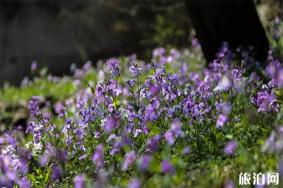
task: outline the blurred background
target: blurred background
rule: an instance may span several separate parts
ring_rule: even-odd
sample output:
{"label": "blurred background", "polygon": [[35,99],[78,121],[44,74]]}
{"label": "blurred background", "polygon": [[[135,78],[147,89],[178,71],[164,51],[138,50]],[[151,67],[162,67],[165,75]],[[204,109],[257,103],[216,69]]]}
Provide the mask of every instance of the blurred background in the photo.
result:
{"label": "blurred background", "polygon": [[[48,67],[48,71],[55,75],[68,74],[72,63],[79,65],[90,59],[94,64],[97,60],[108,58],[113,56],[128,55],[136,53],[139,59],[150,60],[152,49],[159,46],[180,49],[189,47],[191,44],[191,38],[195,36],[195,32],[184,0],[161,0],[149,1],[127,0],[97,0],[93,1],[89,0],[84,1],[74,0],[69,1],[65,0],[50,1],[20,0],[0,0],[0,85],[7,81],[13,84],[19,84],[23,77],[30,72],[30,66],[32,62],[36,61],[40,67]],[[269,22],[281,13],[283,2],[280,0],[256,0],[255,4],[262,23],[267,31],[270,27]]]}

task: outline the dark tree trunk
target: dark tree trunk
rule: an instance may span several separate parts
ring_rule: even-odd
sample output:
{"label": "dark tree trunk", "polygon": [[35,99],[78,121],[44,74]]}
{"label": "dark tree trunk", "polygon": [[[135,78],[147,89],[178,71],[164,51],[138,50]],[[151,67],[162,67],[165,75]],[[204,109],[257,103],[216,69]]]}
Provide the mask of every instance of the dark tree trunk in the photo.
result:
{"label": "dark tree trunk", "polygon": [[232,50],[234,50],[239,47],[245,48],[251,46],[253,47],[253,54],[256,59],[261,61],[261,65],[263,65],[266,58],[269,45],[263,28],[256,11],[255,6],[252,0],[239,1],[233,0],[229,1],[219,0],[215,1],[195,0],[187,0],[187,8],[195,28],[197,36],[199,40],[206,58],[209,61],[213,60],[216,54],[224,41],[228,43]]}

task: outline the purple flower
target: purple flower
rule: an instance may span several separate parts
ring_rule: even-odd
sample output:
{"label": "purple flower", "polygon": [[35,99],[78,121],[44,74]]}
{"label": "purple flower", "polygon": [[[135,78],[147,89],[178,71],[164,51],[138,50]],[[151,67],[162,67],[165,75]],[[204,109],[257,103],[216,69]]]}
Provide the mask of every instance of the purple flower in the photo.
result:
{"label": "purple flower", "polygon": [[55,156],[56,154],[56,159],[62,162],[66,162],[68,157],[68,153],[67,150],[63,149],[58,149],[57,148],[56,152]]}
{"label": "purple flower", "polygon": [[81,125],[81,127],[76,128],[75,132],[78,139],[78,141],[82,141],[84,137],[85,133],[84,128],[85,125]]}
{"label": "purple flower", "polygon": [[278,127],[278,131],[281,137],[282,135],[283,137],[283,126],[282,125]]}
{"label": "purple flower", "polygon": [[[18,184],[20,188],[30,188],[31,187],[31,183],[29,179],[27,177],[23,177],[23,178],[17,181],[17,185]],[[1,186],[1,182],[0,184]]]}
{"label": "purple flower", "polygon": [[189,146],[184,148],[183,147],[182,154],[185,155],[186,155],[190,153],[191,149]]}
{"label": "purple flower", "polygon": [[228,62],[231,61],[233,55],[229,48],[229,46],[227,42],[224,42],[222,45],[221,49],[220,50],[217,54],[217,57],[222,60],[224,59],[228,61]]}
{"label": "purple flower", "polygon": [[235,69],[237,68],[233,69],[232,68],[231,73],[234,78],[234,79],[239,80],[241,77],[242,79],[242,70],[240,69]]}
{"label": "purple flower", "polygon": [[79,113],[82,118],[82,122],[85,124],[91,123],[91,122],[95,121],[96,117],[95,114],[96,110],[95,112],[95,107],[93,106],[89,108],[84,108],[80,109]]}
{"label": "purple flower", "polygon": [[282,158],[279,162],[278,167],[278,172],[280,176],[283,176],[283,160]]}
{"label": "purple flower", "polygon": [[5,172],[7,177],[9,180],[14,180],[12,181],[17,180],[17,176],[16,172],[11,170],[12,171],[7,171]]}
{"label": "purple flower", "polygon": [[249,77],[247,81],[247,83],[252,83],[250,84],[256,85],[256,84],[260,79],[256,72],[252,72]]}
{"label": "purple flower", "polygon": [[56,165],[53,165],[52,168],[52,179],[53,181],[59,179],[61,177],[62,173],[62,172],[61,168]]}
{"label": "purple flower", "polygon": [[262,149],[263,152],[270,151],[274,151],[276,148],[276,135],[275,131],[272,131],[269,136],[267,140],[266,140],[264,145]]}
{"label": "purple flower", "polygon": [[193,37],[191,41],[192,48],[196,48],[200,47],[200,44],[197,38],[195,37]]}
{"label": "purple flower", "polygon": [[220,114],[217,119],[216,126],[218,128],[222,128],[226,122],[228,118],[227,119],[226,115],[222,114]]}
{"label": "purple flower", "polygon": [[134,137],[138,137],[143,131],[144,130],[139,129],[135,129],[134,132]]}
{"label": "purple flower", "polygon": [[174,49],[170,49],[170,58],[171,56],[173,60],[174,60],[180,57],[180,55],[179,51],[178,51]]}
{"label": "purple flower", "polygon": [[149,104],[146,108],[144,118],[145,121],[154,121],[158,119],[158,116],[155,111],[155,106],[151,104]]}
{"label": "purple flower", "polygon": [[141,73],[142,69],[143,68],[137,67],[139,66],[135,63],[133,63],[130,67],[129,69],[131,73],[133,76],[137,76]]}
{"label": "purple flower", "polygon": [[114,155],[118,153],[123,145],[122,141],[116,141],[112,147],[111,152],[110,150],[110,155]]}
{"label": "purple flower", "polygon": [[119,66],[120,62],[119,59],[113,58],[110,59],[106,61],[108,62],[106,62],[108,70],[112,73],[113,76],[118,76],[120,71]]}
{"label": "purple flower", "polygon": [[237,147],[237,142],[235,140],[231,140],[233,141],[228,142],[225,147],[224,150],[225,154],[231,156],[229,155],[233,155]]}
{"label": "purple flower", "polygon": [[28,162],[26,160],[22,159],[20,161],[20,169],[18,170],[20,170],[22,174],[26,174],[28,171]]}
{"label": "purple flower", "polygon": [[171,130],[167,130],[169,131],[166,131],[164,135],[165,139],[169,145],[170,145],[174,144],[175,140],[175,138],[173,132]]}
{"label": "purple flower", "polygon": [[138,166],[141,171],[143,171],[147,169],[152,159],[151,156],[145,155],[141,157],[138,162]]}
{"label": "purple flower", "polygon": [[72,121],[70,118],[66,118],[65,121],[66,125],[71,125]]}
{"label": "purple flower", "polygon": [[6,142],[11,145],[15,148],[16,148],[17,141],[16,141],[15,137],[10,134],[12,133],[7,132],[4,134]]}
{"label": "purple flower", "polygon": [[214,91],[225,91],[229,89],[232,85],[232,80],[227,76],[223,76],[219,83],[218,84],[214,89]]}
{"label": "purple flower", "polygon": [[167,173],[174,174],[175,173],[175,169],[171,163],[167,160],[163,160],[162,162],[161,169],[162,173]]}
{"label": "purple flower", "polygon": [[100,144],[97,146],[92,158],[93,163],[95,164],[97,168],[102,168],[104,165],[104,155],[103,146],[104,145]]}
{"label": "purple flower", "polygon": [[167,51],[163,48],[161,47],[159,48],[155,48],[153,51],[153,57],[157,57],[164,56],[166,52]]}
{"label": "purple flower", "polygon": [[158,150],[160,138],[161,138],[160,135],[156,135],[154,136],[147,141],[147,145],[148,149],[152,152],[154,152]]}
{"label": "purple flower", "polygon": [[278,44],[279,42],[279,41],[282,35],[281,32],[281,28],[280,26],[282,25],[282,21],[277,15],[273,21],[272,20],[272,24],[271,31],[272,37]]}
{"label": "purple flower", "polygon": [[[117,96],[121,94],[122,92],[122,88],[119,86],[117,81],[112,79],[110,80],[106,83],[106,91],[111,95]],[[107,103],[110,103],[108,100]]]}
{"label": "purple flower", "polygon": [[235,185],[233,181],[231,180],[230,180],[225,184],[224,188],[235,188]]}
{"label": "purple flower", "polygon": [[127,188],[140,188],[141,187],[141,183],[139,179],[135,178],[131,180],[130,180],[128,184]]}
{"label": "purple flower", "polygon": [[84,188],[85,184],[85,176],[83,175],[77,175],[76,177],[75,175],[74,182],[74,187],[77,188]]}
{"label": "purple flower", "polygon": [[151,85],[149,89],[151,96],[157,96],[160,90],[161,89],[157,86],[153,85]]}
{"label": "purple flower", "polygon": [[230,103],[224,102],[219,102],[221,103],[217,102],[216,101],[215,107],[216,105],[216,110],[219,112],[224,113],[222,114],[228,115],[230,112],[232,108],[232,105]]}
{"label": "purple flower", "polygon": [[87,158],[87,154],[83,154],[85,155],[81,155],[79,158],[79,160],[83,160]]}
{"label": "purple flower", "polygon": [[171,124],[170,130],[171,130],[176,138],[182,136],[183,136],[184,133],[183,133],[181,125],[182,125],[180,120],[178,119],[174,119],[174,120]]}
{"label": "purple flower", "polygon": [[28,132],[29,132],[33,134],[34,143],[39,143],[39,141],[40,141],[42,137],[42,133],[43,129],[44,128],[42,124],[37,123],[33,122],[30,122],[28,125],[27,133]]}
{"label": "purple flower", "polygon": [[272,60],[267,66],[265,70],[267,75],[271,78],[274,78],[277,74],[278,70],[282,69],[281,68],[280,62],[277,60]]}
{"label": "purple flower", "polygon": [[163,65],[168,62],[171,62],[172,61],[172,57],[169,56],[168,58],[166,55],[166,50],[163,48],[157,48],[153,50],[153,60],[156,60],[153,62]]}
{"label": "purple flower", "polygon": [[127,84],[131,87],[133,87],[135,85],[136,81],[137,80],[131,79],[127,81]]}
{"label": "purple flower", "polygon": [[283,68],[279,70],[277,76],[277,82],[279,87],[282,88],[283,88]]}
{"label": "purple flower", "polygon": [[39,113],[39,102],[40,98],[37,96],[33,96],[30,101],[29,100],[28,106],[30,113],[30,114],[32,117],[36,117]]}
{"label": "purple flower", "polygon": [[14,182],[6,177],[7,176],[2,175],[1,177],[0,175],[0,186],[5,187],[9,187],[9,188],[14,186]]}
{"label": "purple flower", "polygon": [[273,93],[270,93],[266,91],[260,91],[262,92],[258,92],[256,97],[255,100],[256,104],[258,107],[258,112],[276,111],[278,111],[279,107],[277,102],[276,97]]}
{"label": "purple flower", "polygon": [[37,62],[33,61],[31,65],[31,70],[32,72],[36,70],[37,68]]}
{"label": "purple flower", "polygon": [[85,73],[89,71],[92,67],[92,62],[91,61],[87,61],[83,66],[82,68]]}
{"label": "purple flower", "polygon": [[107,134],[108,133],[112,132],[113,129],[117,128],[118,124],[118,119],[117,119],[112,116],[110,116],[106,118],[104,122],[104,130]]}
{"label": "purple flower", "polygon": [[136,155],[134,151],[132,151],[128,153],[125,155],[125,157],[122,167],[122,171],[126,171],[128,168],[130,166],[134,163],[136,159]]}
{"label": "purple flower", "polygon": [[48,153],[44,153],[44,155],[42,155],[39,159],[39,163],[43,166],[45,166],[48,162],[50,157]]}

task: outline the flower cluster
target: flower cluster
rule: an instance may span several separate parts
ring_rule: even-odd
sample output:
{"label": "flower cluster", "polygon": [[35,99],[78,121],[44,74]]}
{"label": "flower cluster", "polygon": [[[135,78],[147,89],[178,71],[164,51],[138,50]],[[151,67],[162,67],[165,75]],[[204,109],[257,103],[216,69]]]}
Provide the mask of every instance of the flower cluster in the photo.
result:
{"label": "flower cluster", "polygon": [[[267,84],[259,80],[255,72],[251,73],[247,72],[244,67],[233,64],[233,55],[226,43],[215,58],[206,68],[195,69],[191,64],[191,52],[173,50],[168,51],[163,48],[158,48],[153,51],[153,57],[151,63],[146,63],[137,59],[135,55],[122,59],[112,58],[101,64],[97,64],[97,71],[94,71],[95,83],[92,79],[85,85],[83,80],[92,68],[89,62],[81,69],[74,70],[74,84],[77,90],[72,97],[50,104],[46,99],[35,96],[27,103],[30,114],[25,139],[18,136],[17,141],[10,136],[5,135],[5,146],[1,147],[0,161],[1,165],[1,184],[8,186],[17,184],[21,187],[36,186],[36,182],[47,182],[45,186],[53,185],[64,180],[70,180],[76,188],[86,187],[89,182],[93,182],[100,187],[111,185],[123,185],[133,188],[139,188],[149,180],[155,182],[150,178],[168,178],[184,174],[191,164],[199,163],[204,156],[220,159],[237,157],[238,148],[246,144],[241,138],[244,137],[248,140],[256,139],[245,128],[247,120],[251,122],[257,121],[246,115],[254,113],[268,117],[280,112],[281,99],[277,92],[282,88],[282,66],[279,61],[270,55],[270,60],[265,73],[270,79]],[[29,160],[30,173],[36,173],[40,170],[46,179],[38,176],[27,176],[27,167],[26,160]],[[272,134],[268,142],[269,146],[280,147],[275,144]],[[24,158],[21,153],[20,148],[28,151],[28,157]],[[262,131],[258,135],[267,133]],[[263,126],[260,121],[258,126]],[[260,131],[263,129],[252,129]]]}

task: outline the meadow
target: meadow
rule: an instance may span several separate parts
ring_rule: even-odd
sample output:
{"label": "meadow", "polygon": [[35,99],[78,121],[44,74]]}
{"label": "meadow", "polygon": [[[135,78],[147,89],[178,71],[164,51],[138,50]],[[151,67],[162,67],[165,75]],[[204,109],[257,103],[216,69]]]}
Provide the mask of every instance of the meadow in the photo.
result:
{"label": "meadow", "polygon": [[[0,127],[1,131],[0,142],[0,185],[8,187],[77,187],[126,187],[130,188],[153,187],[221,187],[229,188],[238,187],[240,173],[263,173],[273,172],[283,176],[283,66],[282,61],[283,39],[277,32],[270,34],[271,47],[265,67],[249,67],[258,63],[246,52],[236,53],[229,50],[229,44],[224,44],[216,55],[215,60],[207,64],[204,59],[197,39],[192,39],[192,47],[182,50],[159,48],[153,49],[152,58],[148,63],[139,59],[135,54],[123,57],[115,57],[95,63],[87,62],[81,67],[71,66],[72,75],[59,77],[50,75],[46,69],[38,68],[36,63],[31,64],[31,73],[24,78],[20,88],[6,84],[0,91]],[[281,185],[270,185],[270,187],[277,187]]]}

